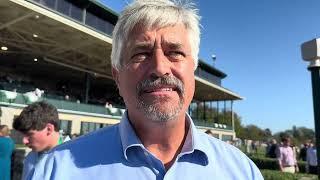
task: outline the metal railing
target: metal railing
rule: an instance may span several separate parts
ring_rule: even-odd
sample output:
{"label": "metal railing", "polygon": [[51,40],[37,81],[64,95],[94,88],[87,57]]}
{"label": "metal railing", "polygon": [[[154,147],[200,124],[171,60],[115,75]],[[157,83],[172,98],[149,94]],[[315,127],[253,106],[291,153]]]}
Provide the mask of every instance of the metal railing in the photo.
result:
{"label": "metal railing", "polygon": [[39,98],[34,95],[30,92],[22,94],[20,93],[9,91],[4,90],[0,90],[0,102],[2,102],[8,104],[8,105],[13,104],[27,105],[37,101],[41,101],[43,100],[53,105],[58,109],[67,110],[77,112],[82,112],[107,115],[114,116],[118,116],[116,117],[122,116],[122,115],[125,111],[124,109],[112,107],[106,107],[97,105],[80,103],[70,101],[55,99],[43,97]]}
{"label": "metal railing", "polygon": [[209,127],[219,129],[229,130],[233,130],[232,126],[224,124],[215,123],[211,122],[209,122],[202,120],[193,119],[193,121],[196,126]]}

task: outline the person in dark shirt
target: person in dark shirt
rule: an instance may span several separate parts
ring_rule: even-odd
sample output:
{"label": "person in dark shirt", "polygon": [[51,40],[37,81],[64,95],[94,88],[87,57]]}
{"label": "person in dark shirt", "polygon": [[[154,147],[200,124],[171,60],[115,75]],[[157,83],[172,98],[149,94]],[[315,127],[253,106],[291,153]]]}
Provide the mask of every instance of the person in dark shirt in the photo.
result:
{"label": "person in dark shirt", "polygon": [[303,160],[301,161],[306,161],[307,151],[308,147],[309,149],[310,144],[310,140],[308,140],[304,143],[304,147],[302,148],[301,148],[299,156],[299,159]]}
{"label": "person in dark shirt", "polygon": [[266,153],[267,157],[273,158],[276,158],[276,150],[278,146],[276,139],[272,139],[271,142],[271,143],[268,149],[267,150],[267,155]]}

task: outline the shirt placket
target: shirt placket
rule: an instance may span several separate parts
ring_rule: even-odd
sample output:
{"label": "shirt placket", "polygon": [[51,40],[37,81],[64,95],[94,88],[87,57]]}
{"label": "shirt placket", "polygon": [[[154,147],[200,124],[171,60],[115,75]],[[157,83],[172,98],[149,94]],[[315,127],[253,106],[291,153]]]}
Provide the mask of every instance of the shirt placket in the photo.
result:
{"label": "shirt placket", "polygon": [[160,160],[156,158],[146,150],[143,150],[143,153],[145,157],[146,161],[149,166],[149,167],[156,176],[159,177],[160,175],[161,179],[163,179],[165,174],[165,168],[163,164]]}

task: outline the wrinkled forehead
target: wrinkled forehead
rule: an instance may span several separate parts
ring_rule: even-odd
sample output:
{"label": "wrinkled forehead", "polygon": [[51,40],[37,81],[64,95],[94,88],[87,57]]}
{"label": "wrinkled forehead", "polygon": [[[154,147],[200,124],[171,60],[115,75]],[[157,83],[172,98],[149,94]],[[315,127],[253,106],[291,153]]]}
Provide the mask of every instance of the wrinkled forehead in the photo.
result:
{"label": "wrinkled forehead", "polygon": [[[177,24],[177,25],[158,27],[150,27],[146,28],[141,25],[137,25],[130,33],[127,40],[126,41],[126,48],[130,48],[133,45],[143,43],[154,43],[156,36],[160,35],[161,33],[161,42],[157,42],[159,43],[180,44],[184,46],[189,47],[190,46],[189,35],[187,30],[183,24]],[[165,30],[164,33],[160,31]]]}
{"label": "wrinkled forehead", "polygon": [[147,33],[150,32],[157,32],[162,30],[166,30],[165,35],[169,38],[173,39],[176,38],[177,40],[177,35],[184,36],[182,35],[187,35],[188,31],[187,30],[183,24],[175,24],[177,25],[173,25],[160,27],[140,28],[137,28],[132,31],[131,35],[139,34],[151,35],[156,35],[154,34]]}

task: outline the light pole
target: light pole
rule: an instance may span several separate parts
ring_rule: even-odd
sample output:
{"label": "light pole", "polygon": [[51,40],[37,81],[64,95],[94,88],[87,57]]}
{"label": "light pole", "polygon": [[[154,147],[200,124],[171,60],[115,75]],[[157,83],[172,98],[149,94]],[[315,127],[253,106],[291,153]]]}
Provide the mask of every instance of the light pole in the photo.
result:
{"label": "light pole", "polygon": [[309,61],[310,63],[308,67],[308,69],[311,73],[312,85],[313,98],[314,116],[315,127],[316,141],[317,157],[318,167],[318,177],[320,180],[320,170],[319,165],[320,167],[320,38],[316,39],[314,39],[310,41],[306,42],[301,45],[302,57],[305,61]]}
{"label": "light pole", "polygon": [[216,55],[214,54],[212,54],[211,57],[213,62],[213,66],[215,66],[216,59]]}

